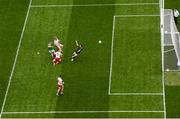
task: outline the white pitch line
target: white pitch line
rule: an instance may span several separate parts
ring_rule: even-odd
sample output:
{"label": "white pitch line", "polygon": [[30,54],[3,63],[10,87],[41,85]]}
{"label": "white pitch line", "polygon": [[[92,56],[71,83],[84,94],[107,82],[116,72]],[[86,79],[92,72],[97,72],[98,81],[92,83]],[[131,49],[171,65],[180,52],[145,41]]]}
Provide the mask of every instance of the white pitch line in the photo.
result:
{"label": "white pitch line", "polygon": [[25,29],[25,28],[27,21],[29,13],[31,6],[30,8],[32,1],[33,0],[30,0],[29,5],[26,16],[23,27],[20,38],[16,53],[15,60],[14,58],[14,63],[12,69],[9,79],[8,85],[6,91],[4,99],[2,106],[0,115],[0,119],[1,119],[1,118],[4,108],[6,101],[10,86],[12,78],[16,64],[18,55],[19,54],[19,50],[21,45],[21,43]]}
{"label": "white pitch line", "polygon": [[161,48],[162,62],[162,84],[163,98],[164,113],[164,118],[166,119],[166,108],[165,93],[165,83],[164,78],[165,80],[164,75],[164,0],[159,0],[160,5],[159,3],[160,13],[160,25],[161,39]]}
{"label": "white pitch line", "polygon": [[113,111],[53,111],[39,112],[3,112],[3,115],[12,114],[59,114],[57,113],[61,114],[65,113],[63,114],[76,113],[164,113],[164,111],[153,110],[151,111],[152,110],[148,111],[144,111],[138,110],[140,111],[126,110],[117,111],[119,110],[115,111],[117,110]]}
{"label": "white pitch line", "polygon": [[156,14],[138,14],[140,15],[134,14],[136,15],[130,14],[132,15],[115,15],[115,17],[160,17],[160,15]]}
{"label": "white pitch line", "polygon": [[36,8],[41,8],[56,7],[88,7],[103,6],[132,6],[147,5],[159,5],[159,3],[127,3],[129,4],[125,3],[121,3],[123,4],[86,4],[72,5],[31,5],[31,7]]}
{"label": "white pitch line", "polygon": [[108,95],[113,95],[126,96],[162,96],[164,94],[162,93],[111,93]]}
{"label": "white pitch line", "polygon": [[[31,5],[32,1],[33,0],[30,0],[29,7],[27,12],[26,17],[23,28],[20,39],[17,51],[16,50],[16,55],[14,63],[11,74],[9,80],[8,86],[6,92],[5,97],[2,108],[0,116],[1,119],[1,115],[4,114],[21,114],[38,113],[101,113],[118,112],[127,112],[144,113],[149,112],[160,113],[164,113],[164,111],[58,111],[42,112],[3,112],[4,107],[7,96],[9,89],[11,81],[15,67],[17,59],[19,52],[20,47],[24,32],[26,24],[28,17],[29,12],[31,7],[67,7],[76,6],[78,7],[83,6],[81,7],[86,6],[111,6],[115,5],[113,6],[122,5],[157,5],[160,3],[140,3],[124,4],[96,4],[90,5],[92,4],[86,5]],[[158,16],[156,15],[130,15],[134,17],[137,16]],[[113,22],[113,35],[114,33],[114,26],[115,28],[114,23],[116,22]],[[113,18],[113,21],[115,21],[115,15]],[[127,15],[122,15],[125,16],[129,16]],[[113,47],[113,42],[112,45]],[[114,37],[114,35],[112,36]],[[113,39],[114,42],[114,38]],[[111,68],[112,70],[112,67]]]}
{"label": "white pitch line", "polygon": [[113,53],[114,41],[114,37],[115,25],[115,21],[116,17],[160,17],[160,15],[152,15],[148,14],[150,15],[146,14],[141,14],[143,15],[117,15],[113,16],[113,27],[112,34],[111,49],[111,58],[110,69],[109,80],[109,84],[108,95],[163,95],[158,93],[157,94],[153,93],[111,93],[111,84],[112,72],[113,58]]}
{"label": "white pitch line", "polygon": [[109,87],[108,92],[109,96],[111,92],[111,84],[112,72],[113,58],[113,51],[114,43],[114,39],[115,25],[115,19],[116,19],[114,15],[113,18],[113,24],[112,33],[111,46],[111,57],[110,68],[109,81]]}

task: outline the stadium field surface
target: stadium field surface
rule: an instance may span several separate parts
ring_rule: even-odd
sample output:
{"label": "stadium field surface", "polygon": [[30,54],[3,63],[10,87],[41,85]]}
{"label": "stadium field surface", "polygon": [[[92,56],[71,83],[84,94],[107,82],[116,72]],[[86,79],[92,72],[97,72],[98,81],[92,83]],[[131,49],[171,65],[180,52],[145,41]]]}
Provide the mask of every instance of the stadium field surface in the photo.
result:
{"label": "stadium field surface", "polygon": [[[17,26],[20,30],[13,34],[17,41],[11,44],[13,48],[9,49],[13,51],[9,65],[7,68],[6,77],[4,76],[2,81],[4,85],[2,89],[1,113],[0,118],[88,118],[166,118],[165,92],[164,83],[164,74],[162,71],[163,66],[162,55],[161,34],[160,23],[161,19],[160,8],[161,4],[160,1],[154,0],[89,0],[32,0],[26,1],[21,0],[25,7],[21,8],[17,6],[22,15],[18,20],[19,27]],[[53,68],[52,59],[47,50],[47,45],[55,36],[59,37],[64,45],[62,63],[59,64]],[[83,44],[84,48],[82,52],[74,62],[70,60],[74,49],[76,40]],[[56,96],[57,86],[57,77],[61,74],[65,83],[64,96]]]}

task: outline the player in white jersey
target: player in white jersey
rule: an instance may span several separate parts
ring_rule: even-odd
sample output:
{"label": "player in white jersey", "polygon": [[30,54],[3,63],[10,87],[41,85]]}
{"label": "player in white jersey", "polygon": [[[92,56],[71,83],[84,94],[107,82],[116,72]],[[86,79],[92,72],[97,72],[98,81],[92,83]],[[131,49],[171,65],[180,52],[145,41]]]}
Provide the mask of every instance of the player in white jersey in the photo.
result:
{"label": "player in white jersey", "polygon": [[57,96],[62,95],[63,95],[64,87],[64,82],[61,75],[57,78],[58,82],[58,85],[57,83],[58,87],[57,94],[56,93]]}
{"label": "player in white jersey", "polygon": [[63,52],[63,49],[62,51],[63,47],[63,46],[59,39],[56,37],[55,37],[54,41],[54,45],[61,51],[59,52]]}
{"label": "player in white jersey", "polygon": [[60,63],[61,61],[62,63],[62,59],[61,58],[63,54],[59,51],[58,51],[54,53],[55,57],[52,62],[53,62],[54,67],[55,65]]}

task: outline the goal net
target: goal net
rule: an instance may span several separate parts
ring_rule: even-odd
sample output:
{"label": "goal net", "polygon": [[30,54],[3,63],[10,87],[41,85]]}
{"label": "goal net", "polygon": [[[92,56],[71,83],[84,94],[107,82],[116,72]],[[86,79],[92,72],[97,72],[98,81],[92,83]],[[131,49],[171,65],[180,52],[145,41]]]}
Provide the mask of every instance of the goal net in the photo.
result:
{"label": "goal net", "polygon": [[173,10],[169,9],[164,9],[164,46],[174,46],[174,50],[177,57],[178,63],[177,61],[177,66],[180,66],[180,33],[178,31],[177,27],[175,23],[173,12]]}

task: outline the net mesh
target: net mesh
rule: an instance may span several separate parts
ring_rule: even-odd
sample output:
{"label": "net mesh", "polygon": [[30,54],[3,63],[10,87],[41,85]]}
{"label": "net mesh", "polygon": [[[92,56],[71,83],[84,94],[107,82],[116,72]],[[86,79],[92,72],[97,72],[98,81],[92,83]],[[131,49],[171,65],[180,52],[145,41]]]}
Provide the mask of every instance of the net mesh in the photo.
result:
{"label": "net mesh", "polygon": [[174,46],[174,49],[178,60],[177,65],[180,66],[180,33],[179,33],[174,20],[173,10],[169,9],[165,9],[164,12],[164,45],[167,46]]}

